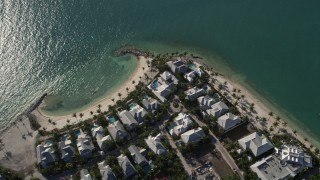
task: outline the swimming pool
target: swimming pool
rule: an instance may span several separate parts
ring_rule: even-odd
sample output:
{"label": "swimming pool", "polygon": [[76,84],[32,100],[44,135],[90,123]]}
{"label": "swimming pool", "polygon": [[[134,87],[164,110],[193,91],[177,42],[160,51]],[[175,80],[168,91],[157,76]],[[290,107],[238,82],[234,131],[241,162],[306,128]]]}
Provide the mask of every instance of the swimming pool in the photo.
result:
{"label": "swimming pool", "polygon": [[45,146],[47,146],[47,147],[52,145],[53,143],[54,142],[50,139],[49,139],[45,141]]}
{"label": "swimming pool", "polygon": [[197,66],[194,64],[192,63],[187,66],[190,68],[190,69],[195,71],[198,70]]}
{"label": "swimming pool", "polygon": [[116,117],[114,116],[108,116],[107,119],[109,123],[113,123],[117,121],[118,121]]}
{"label": "swimming pool", "polygon": [[131,110],[138,104],[134,103],[130,103],[129,105],[129,109]]}
{"label": "swimming pool", "polygon": [[80,129],[78,129],[74,131],[75,136],[77,137],[81,134]]}
{"label": "swimming pool", "polygon": [[69,139],[69,135],[67,134],[63,134],[65,135],[61,136],[60,140],[61,138],[61,141],[65,141]]}
{"label": "swimming pool", "polygon": [[155,81],[152,81],[151,87],[154,89],[157,89],[159,85],[159,84],[157,79],[153,80]]}

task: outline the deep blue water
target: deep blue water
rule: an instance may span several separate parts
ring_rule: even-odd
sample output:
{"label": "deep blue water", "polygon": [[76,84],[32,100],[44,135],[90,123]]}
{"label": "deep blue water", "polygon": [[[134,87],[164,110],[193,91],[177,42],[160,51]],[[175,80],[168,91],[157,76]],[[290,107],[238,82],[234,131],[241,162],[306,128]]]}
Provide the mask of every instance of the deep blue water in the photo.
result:
{"label": "deep blue water", "polygon": [[218,62],[232,68],[233,74],[238,76],[257,90],[266,98],[276,104],[276,108],[288,113],[296,118],[296,124],[306,131],[310,131],[319,141],[320,133],[319,103],[320,51],[320,1],[313,0],[305,1],[292,0],[278,1],[246,0],[242,1],[232,0],[227,1],[211,0],[196,1],[192,0],[161,1],[149,0],[116,1],[112,0],[85,0],[18,1],[9,0],[0,2],[0,122],[3,127],[14,117],[44,92],[49,92],[46,110],[52,113],[59,113],[80,108],[95,100],[127,77],[135,66],[135,61],[128,57],[116,58],[111,55],[115,48],[125,44],[133,44],[143,47],[149,47],[156,51],[168,51],[187,50],[204,55],[214,67]]}

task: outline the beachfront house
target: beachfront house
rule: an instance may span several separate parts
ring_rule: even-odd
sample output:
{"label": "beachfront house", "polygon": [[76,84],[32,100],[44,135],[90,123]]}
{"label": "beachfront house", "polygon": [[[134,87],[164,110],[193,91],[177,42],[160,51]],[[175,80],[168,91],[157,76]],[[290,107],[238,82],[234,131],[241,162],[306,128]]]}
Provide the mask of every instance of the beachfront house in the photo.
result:
{"label": "beachfront house", "polygon": [[199,68],[194,68],[196,69],[192,69],[192,71],[185,74],[184,73],[184,78],[190,82],[193,82],[194,81],[196,77],[201,77],[203,75],[203,71]]}
{"label": "beachfront house", "polygon": [[130,113],[138,123],[142,123],[144,120],[144,118],[147,113],[147,112],[144,108],[137,104],[133,104],[135,105],[130,107],[131,108],[129,112],[130,112]]}
{"label": "beachfront house", "polygon": [[193,122],[190,117],[190,116],[184,113],[179,113],[177,117],[174,118],[174,122],[175,126],[171,129],[169,131],[170,134],[173,135],[177,135],[177,136],[185,132],[191,127],[192,127]]}
{"label": "beachfront house", "polygon": [[116,141],[121,141],[125,139],[128,135],[128,134],[122,125],[119,121],[115,121],[117,122],[111,123],[109,124],[107,128],[112,138]]}
{"label": "beachfront house", "polygon": [[105,150],[107,148],[106,145],[108,141],[112,141],[112,139],[110,135],[105,136],[103,127],[101,126],[97,127],[92,128],[92,136],[96,138],[96,141],[101,151]]}
{"label": "beachfront house", "polygon": [[80,134],[78,135],[77,142],[77,147],[80,155],[85,158],[88,159],[92,157],[92,153],[95,148],[91,140],[90,136],[85,133],[80,129]]}
{"label": "beachfront house", "polygon": [[145,109],[149,112],[152,112],[153,113],[157,111],[160,107],[160,103],[158,102],[159,101],[153,98],[149,97],[147,98],[145,98],[142,100],[142,104]]}
{"label": "beachfront house", "polygon": [[227,131],[230,130],[236,126],[241,123],[242,120],[237,116],[231,113],[228,113],[218,118],[218,123],[224,130],[225,133]]}
{"label": "beachfront house", "polygon": [[191,88],[184,92],[186,95],[186,99],[190,100],[191,101],[192,101],[201,96],[206,94],[206,93],[205,89],[196,87],[192,87],[194,88]]}
{"label": "beachfront house", "polygon": [[163,145],[162,146],[161,139],[161,134],[159,133],[158,135],[154,137],[150,136],[149,135],[147,139],[145,139],[145,141],[147,145],[155,154],[159,155],[166,154],[167,152],[167,151]]}
{"label": "beachfront house", "polygon": [[125,110],[124,110],[120,112],[119,111],[118,115],[122,123],[127,126],[127,129],[130,130],[134,129],[138,124],[138,122],[136,120],[129,111]]}
{"label": "beachfront house", "polygon": [[138,146],[132,145],[131,144],[128,149],[130,153],[132,158],[134,159],[135,163],[141,166],[142,167],[146,166],[148,165],[148,161],[147,160],[141,153],[137,147]]}
{"label": "beachfront house", "polygon": [[148,87],[162,102],[166,101],[166,97],[168,97],[174,90],[175,85],[179,84],[178,83],[178,81],[174,75],[167,71],[164,71],[158,78],[154,79]]}
{"label": "beachfront house", "polygon": [[169,61],[166,63],[169,67],[173,73],[179,73],[184,74],[186,73],[188,68],[187,67],[183,61],[179,59],[178,59],[174,61]]}
{"label": "beachfront house", "polygon": [[125,178],[129,178],[135,175],[136,173],[136,169],[135,171],[134,167],[129,160],[128,157],[122,154],[121,155],[117,157],[117,160],[120,167],[122,168]]}
{"label": "beachfront house", "polygon": [[115,180],[117,179],[115,175],[112,171],[111,167],[108,165],[106,165],[105,161],[101,161],[103,162],[98,163],[98,167],[100,171],[100,173],[102,177],[101,179],[104,180]]}
{"label": "beachfront house", "polygon": [[65,162],[69,162],[72,158],[74,154],[74,148],[72,146],[72,141],[68,139],[65,140],[61,141],[60,141],[58,146],[59,146],[60,151],[61,155],[61,159]]}
{"label": "beachfront house", "polygon": [[238,140],[239,145],[245,150],[249,149],[253,154],[256,157],[261,155],[273,149],[274,147],[272,143],[262,134],[260,134],[256,132],[255,132],[251,134],[242,138],[243,139]]}
{"label": "beachfront house", "polygon": [[275,153],[265,158],[264,158],[250,166],[251,170],[256,173],[259,178],[263,180],[276,179],[287,179],[291,177],[295,177],[301,171],[306,168],[312,167],[312,160],[311,156],[307,155],[303,150],[295,146],[288,145],[284,145],[280,149],[276,149]]}
{"label": "beachfront house", "polygon": [[277,152],[280,154],[281,160],[287,163],[288,164],[292,164],[300,167],[299,170],[297,169],[294,171],[298,172],[302,169],[306,167],[312,167],[312,157],[304,152],[302,149],[296,146],[290,145],[283,145],[279,151]]}
{"label": "beachfront house", "polygon": [[208,95],[199,97],[198,96],[197,101],[199,105],[200,109],[204,111],[210,109],[212,105],[220,101],[220,97],[218,93],[216,93],[211,96]]}
{"label": "beachfront house", "polygon": [[50,165],[54,164],[54,163],[57,159],[56,155],[55,157],[55,152],[53,148],[51,146],[45,147],[41,144],[36,147],[37,153],[37,162],[40,166],[40,167],[44,168]]}
{"label": "beachfront house", "polygon": [[80,176],[81,180],[92,180],[92,177],[87,169],[83,169],[81,170],[80,171]]}
{"label": "beachfront house", "polygon": [[182,134],[181,135],[181,139],[185,144],[186,142],[186,144],[199,142],[204,136],[205,138],[205,135],[201,127],[199,127],[195,129],[192,129]]}
{"label": "beachfront house", "polygon": [[224,102],[220,101],[216,103],[211,106],[211,108],[206,110],[207,115],[211,115],[215,117],[219,117],[226,113],[226,111],[227,113],[229,109],[228,107]]}

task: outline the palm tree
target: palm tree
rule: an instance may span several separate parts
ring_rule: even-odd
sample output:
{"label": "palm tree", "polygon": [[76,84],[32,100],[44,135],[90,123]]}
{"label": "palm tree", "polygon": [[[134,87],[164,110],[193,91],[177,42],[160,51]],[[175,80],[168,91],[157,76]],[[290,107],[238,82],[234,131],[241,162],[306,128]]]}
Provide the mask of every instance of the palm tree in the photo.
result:
{"label": "palm tree", "polygon": [[307,142],[309,140],[306,138],[303,139]]}
{"label": "palm tree", "polygon": [[94,112],[92,111],[90,111],[90,113],[92,116]]}
{"label": "palm tree", "polygon": [[133,79],[132,84],[135,84],[135,81]]}
{"label": "palm tree", "polygon": [[67,124],[71,123],[70,122],[69,118],[68,120],[67,118]]}
{"label": "palm tree", "polygon": [[73,113],[72,117],[76,118],[77,116],[77,114],[75,113]]}
{"label": "palm tree", "polygon": [[287,122],[283,122],[282,124],[285,128],[287,126]]}
{"label": "palm tree", "polygon": [[82,113],[79,114],[80,118],[81,118],[85,115]]}
{"label": "palm tree", "polygon": [[142,67],[143,71],[145,70],[145,67]]}
{"label": "palm tree", "polygon": [[56,127],[56,122],[52,122],[52,124],[54,127],[55,129]]}
{"label": "palm tree", "polygon": [[4,143],[3,142],[3,141],[0,137],[0,144],[6,152],[7,154],[7,150]]}
{"label": "palm tree", "polygon": [[269,119],[274,115],[273,112],[269,112],[269,113],[268,116],[269,114]]}
{"label": "palm tree", "polygon": [[295,130],[292,132],[296,135],[297,134],[297,130]]}
{"label": "palm tree", "polygon": [[278,127],[279,123],[278,122],[274,122],[273,125],[275,128]]}
{"label": "palm tree", "polygon": [[122,94],[120,93],[118,93],[119,98],[121,99]]}
{"label": "palm tree", "polygon": [[99,103],[98,105],[98,109],[101,109],[101,105]]}
{"label": "palm tree", "polygon": [[51,118],[50,120],[49,118],[48,121],[51,125],[52,121]]}
{"label": "palm tree", "polygon": [[128,86],[126,89],[127,93],[129,90]]}

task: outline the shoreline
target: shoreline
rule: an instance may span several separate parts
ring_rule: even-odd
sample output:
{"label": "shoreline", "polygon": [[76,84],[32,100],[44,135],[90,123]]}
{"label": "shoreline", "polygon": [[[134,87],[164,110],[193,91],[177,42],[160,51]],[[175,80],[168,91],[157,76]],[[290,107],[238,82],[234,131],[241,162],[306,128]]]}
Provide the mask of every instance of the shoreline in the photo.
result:
{"label": "shoreline", "polygon": [[[219,75],[215,78],[220,84],[224,84],[224,82],[228,82],[226,86],[227,86],[229,91],[230,91],[229,95],[231,99],[235,101],[235,99],[231,96],[233,88],[241,90],[241,94],[245,96],[245,100],[249,102],[247,104],[254,103],[254,108],[257,113],[253,115],[257,115],[261,117],[260,118],[264,117],[268,120],[262,125],[261,123],[254,119],[250,122],[256,127],[261,130],[267,130],[271,134],[282,134],[281,129],[287,130],[287,133],[293,136],[299,141],[307,147],[305,148],[311,149],[309,145],[313,145],[312,149],[316,148],[320,148],[320,143],[315,139],[313,139],[311,134],[305,133],[303,129],[297,125],[295,121],[290,119],[292,119],[291,114],[283,113],[283,108],[276,105],[271,101],[268,100],[249,84],[248,83],[237,80],[231,76],[226,75],[222,74],[214,68],[213,67],[211,72],[211,70],[206,71],[210,74],[210,72],[219,73]],[[205,66],[211,68],[211,66],[206,64],[206,61],[200,60],[194,60],[197,64]],[[278,127],[274,127],[273,123],[277,121],[276,118],[278,116],[282,119],[280,119]],[[241,113],[245,114],[241,107],[239,102],[238,108]],[[269,116],[269,112],[274,112],[272,117]],[[274,128],[274,132],[270,132],[270,127]],[[213,86],[218,90],[218,83]],[[286,122],[287,124],[284,128],[283,126],[283,122]],[[306,137],[309,141],[304,141]],[[295,135],[294,132],[296,129],[297,133]],[[221,93],[226,92],[222,90]]]}
{"label": "shoreline", "polygon": [[[118,95],[120,93],[122,94],[121,98],[126,97],[130,91],[134,90],[136,85],[140,81],[144,80],[145,73],[149,72],[149,68],[147,62],[150,59],[143,56],[137,56],[139,57],[134,56],[137,63],[135,68],[128,78],[116,88],[112,89],[111,92],[104,95],[100,98],[97,98],[92,104],[87,107],[82,108],[81,107],[79,111],[64,115],[52,115],[47,113],[41,109],[41,105],[35,110],[31,113],[36,115],[39,124],[49,130],[53,129],[53,128],[48,121],[50,118],[52,122],[56,122],[56,128],[62,128],[67,124],[67,120],[70,120],[70,124],[77,123],[82,120],[88,119],[93,117],[93,115],[97,114],[98,107],[99,103],[102,107],[100,108],[101,112],[108,111],[108,106],[115,104],[116,101],[120,99]],[[84,113],[82,118],[78,117],[80,113]],[[73,113],[77,113],[77,118],[73,117]],[[131,83],[135,80],[135,84]],[[129,91],[125,90],[129,87]],[[92,110],[93,114],[90,113]],[[114,102],[111,100],[114,99]],[[138,77],[142,77],[141,79]]]}

